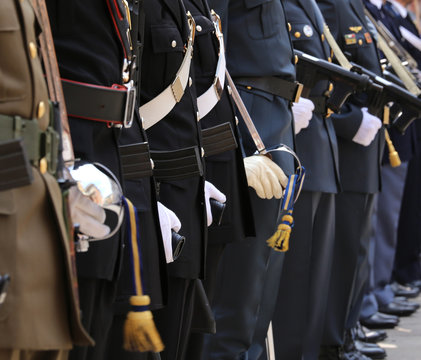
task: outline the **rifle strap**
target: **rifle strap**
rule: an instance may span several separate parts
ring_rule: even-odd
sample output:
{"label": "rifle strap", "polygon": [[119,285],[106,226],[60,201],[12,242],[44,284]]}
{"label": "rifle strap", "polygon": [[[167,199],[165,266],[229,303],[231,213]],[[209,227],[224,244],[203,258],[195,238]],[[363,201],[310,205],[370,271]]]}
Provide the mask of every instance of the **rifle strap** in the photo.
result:
{"label": "rifle strap", "polygon": [[383,53],[392,66],[397,75],[402,81],[407,89],[416,96],[418,96],[421,94],[421,90],[417,86],[415,82],[412,74],[402,65],[401,61],[398,56],[389,46],[386,40],[383,36],[379,28],[379,24],[375,20],[371,14],[365,8],[365,14],[368,19],[372,22],[376,29],[378,33],[377,43],[380,49]]}
{"label": "rifle strap", "polygon": [[411,77],[406,68],[402,65],[400,60],[394,52],[389,47],[383,38],[379,33],[378,40],[378,44],[381,51],[383,52],[387,59],[391,64],[394,70],[400,79],[401,79],[405,86],[413,95],[418,96],[421,94],[421,90],[417,86]]}
{"label": "rifle strap", "polygon": [[331,33],[329,28],[326,23],[325,23],[323,27],[325,37],[334,54],[338,61],[341,66],[348,70],[351,70],[352,66],[344,54],[339,46]]}
{"label": "rifle strap", "polygon": [[[140,65],[143,51],[144,43],[144,27],[145,23],[144,6],[144,0],[131,0],[129,4],[131,20],[131,38],[133,46],[133,57],[132,61],[136,63],[136,65],[132,67],[132,72],[130,77],[134,82],[134,86],[139,90],[141,81],[140,76]],[[140,91],[137,92],[138,101],[139,103]]]}

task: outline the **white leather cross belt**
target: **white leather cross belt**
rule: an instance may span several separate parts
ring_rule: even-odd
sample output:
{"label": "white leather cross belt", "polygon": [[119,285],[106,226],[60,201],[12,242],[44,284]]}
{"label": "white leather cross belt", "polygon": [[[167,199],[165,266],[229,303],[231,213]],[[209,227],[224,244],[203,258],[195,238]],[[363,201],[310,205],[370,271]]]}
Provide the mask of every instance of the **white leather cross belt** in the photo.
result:
{"label": "white leather cross belt", "polygon": [[212,12],[212,16],[217,20],[214,20],[215,33],[219,41],[219,55],[214,81],[212,85],[202,95],[197,98],[197,105],[200,119],[206,116],[214,107],[220,99],[224,88],[226,63],[225,54],[224,42],[223,35],[221,31],[221,28],[219,16]]}
{"label": "white leather cross belt", "polygon": [[164,90],[154,98],[139,108],[140,116],[145,130],[153,126],[166,116],[182,98],[189,79],[190,68],[192,56],[195,33],[195,24],[193,18],[189,12],[187,13],[190,31],[187,48],[181,65],[176,74],[175,80]]}

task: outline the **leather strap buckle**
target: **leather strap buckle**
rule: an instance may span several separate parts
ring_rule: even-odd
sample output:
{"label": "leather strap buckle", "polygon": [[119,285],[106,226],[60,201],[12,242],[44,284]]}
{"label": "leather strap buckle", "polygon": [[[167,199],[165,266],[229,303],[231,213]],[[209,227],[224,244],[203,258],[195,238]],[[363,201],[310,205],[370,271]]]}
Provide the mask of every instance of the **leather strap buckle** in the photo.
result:
{"label": "leather strap buckle", "polygon": [[222,85],[218,76],[214,78],[213,87],[215,91],[216,96],[218,100],[218,102],[221,98],[223,91]]}
{"label": "leather strap buckle", "polygon": [[126,97],[125,110],[124,114],[123,123],[124,128],[129,128],[132,126],[136,101],[136,87],[133,86],[133,81],[130,81],[129,83],[125,85],[127,88]]}
{"label": "leather strap buckle", "polygon": [[173,83],[171,85],[171,89],[176,103],[180,102],[181,98],[183,97],[184,93],[183,84],[182,86],[181,80],[179,76],[177,76]]}

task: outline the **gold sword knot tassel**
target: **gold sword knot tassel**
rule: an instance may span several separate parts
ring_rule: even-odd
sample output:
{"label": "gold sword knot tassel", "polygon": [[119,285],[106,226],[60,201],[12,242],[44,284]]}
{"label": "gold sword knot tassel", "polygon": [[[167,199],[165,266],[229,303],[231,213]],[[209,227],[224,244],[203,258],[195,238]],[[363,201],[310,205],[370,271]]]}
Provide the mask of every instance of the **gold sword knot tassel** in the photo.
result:
{"label": "gold sword knot tassel", "polygon": [[[393,144],[388,131],[386,127],[385,130],[385,138],[388,148],[389,156],[389,160],[391,167],[398,167],[401,165],[401,161],[399,155],[399,154],[396,150]],[[390,119],[390,110],[389,106],[385,106],[384,109],[383,117],[383,121],[384,125],[389,125]]]}
{"label": "gold sword knot tassel", "polygon": [[268,246],[272,247],[275,251],[284,252],[288,251],[289,247],[289,241],[292,229],[293,223],[292,210],[289,210],[287,214],[283,215],[281,223],[278,226],[277,230],[267,241]]}

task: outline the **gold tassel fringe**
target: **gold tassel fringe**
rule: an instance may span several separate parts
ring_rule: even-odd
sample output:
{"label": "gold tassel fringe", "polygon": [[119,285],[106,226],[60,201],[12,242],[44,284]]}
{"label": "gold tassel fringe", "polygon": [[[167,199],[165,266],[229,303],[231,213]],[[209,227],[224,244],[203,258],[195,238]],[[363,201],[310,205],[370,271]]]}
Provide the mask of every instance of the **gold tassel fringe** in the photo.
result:
{"label": "gold tassel fringe", "polygon": [[284,252],[288,251],[289,247],[289,241],[292,228],[293,220],[293,216],[287,214],[282,217],[282,222],[278,226],[277,231],[267,240],[268,246],[272,247],[275,251]]}
{"label": "gold tassel fringe", "polygon": [[[164,345],[157,329],[155,325],[151,311],[144,311],[138,312],[132,311],[128,313],[124,326],[124,342],[123,346],[126,351],[134,351],[145,352],[149,351],[157,353],[163,351]],[[132,296],[130,299],[130,303],[135,306],[144,306],[149,305],[150,300],[149,296]]]}
{"label": "gold tassel fringe", "polygon": [[401,165],[401,161],[399,155],[394,146],[387,130],[386,128],[385,131],[385,139],[388,147],[389,155],[389,159],[391,167],[398,167]]}

